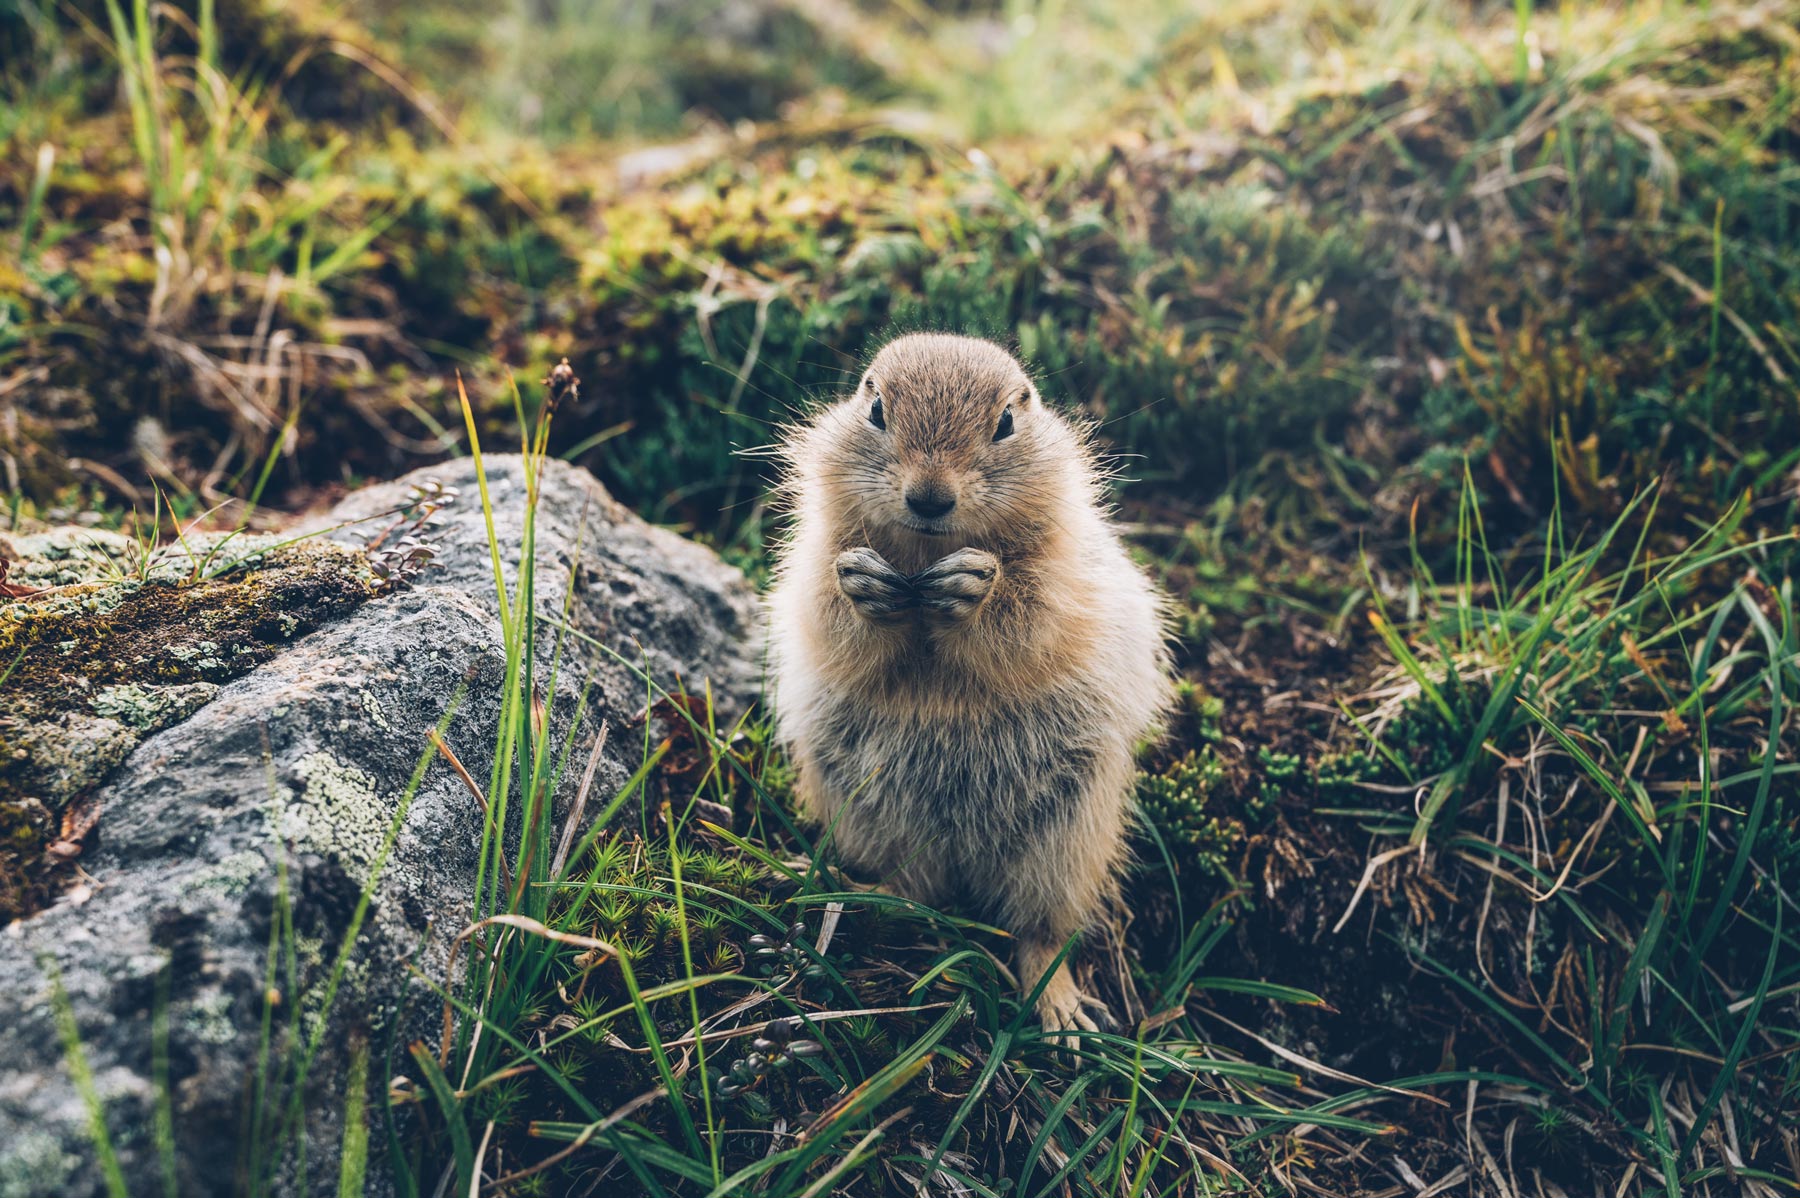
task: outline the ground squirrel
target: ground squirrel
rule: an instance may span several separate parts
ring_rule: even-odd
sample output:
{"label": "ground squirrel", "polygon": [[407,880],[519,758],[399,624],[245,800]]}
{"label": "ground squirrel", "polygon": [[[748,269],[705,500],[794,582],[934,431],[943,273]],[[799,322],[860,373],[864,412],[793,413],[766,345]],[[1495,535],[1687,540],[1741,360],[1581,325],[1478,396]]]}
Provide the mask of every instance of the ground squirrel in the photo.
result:
{"label": "ground squirrel", "polygon": [[[1129,820],[1134,747],[1155,725],[1169,694],[1162,598],[1127,554],[1108,517],[1088,432],[1046,407],[1022,365],[987,340],[912,333],[880,350],[852,395],[823,407],[789,433],[782,450],[793,520],[770,597],[773,698],[779,735],[797,765],[799,802],[849,863],[879,875],[891,890],[923,902],[961,904],[997,921],[1015,936],[1017,982],[1029,995],[1069,938],[1094,917],[1114,888]],[[1066,963],[1046,983],[1036,1008],[1046,1029],[1096,1029]]]}

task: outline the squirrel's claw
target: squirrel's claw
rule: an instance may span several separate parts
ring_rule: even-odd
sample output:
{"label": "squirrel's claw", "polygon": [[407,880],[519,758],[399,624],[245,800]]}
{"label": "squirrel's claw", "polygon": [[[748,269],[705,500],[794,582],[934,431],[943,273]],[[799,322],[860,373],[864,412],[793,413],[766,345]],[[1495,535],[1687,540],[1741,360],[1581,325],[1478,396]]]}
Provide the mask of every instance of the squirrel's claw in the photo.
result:
{"label": "squirrel's claw", "polygon": [[845,550],[834,560],[839,589],[859,613],[870,620],[885,622],[900,618],[918,604],[918,597],[910,581],[870,547],[859,547]]}
{"label": "squirrel's claw", "polygon": [[1070,1050],[1080,1050],[1083,1033],[1097,1034],[1103,1030],[1099,1023],[1083,1009],[1090,1005],[1098,1005],[1104,1018],[1111,1024],[1111,1017],[1102,1004],[1083,993],[1076,985],[1065,969],[1061,969],[1038,998],[1036,1010],[1047,1038]]}
{"label": "squirrel's claw", "polygon": [[1000,571],[1000,561],[993,553],[975,548],[966,548],[950,554],[929,566],[912,580],[922,608],[929,614],[950,621],[965,620],[975,613],[992,592]]}

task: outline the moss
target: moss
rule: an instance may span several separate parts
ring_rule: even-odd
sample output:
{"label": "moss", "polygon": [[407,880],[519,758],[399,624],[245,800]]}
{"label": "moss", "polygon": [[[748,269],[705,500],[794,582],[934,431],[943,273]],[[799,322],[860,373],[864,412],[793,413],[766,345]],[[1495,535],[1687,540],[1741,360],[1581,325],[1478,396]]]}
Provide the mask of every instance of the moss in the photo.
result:
{"label": "moss", "polygon": [[41,901],[41,885],[39,876],[43,871],[43,847],[51,841],[58,824],[43,804],[32,798],[0,803],[0,919],[8,912],[17,913],[34,909]]}
{"label": "moss", "polygon": [[75,602],[91,609],[123,599],[124,592],[86,585],[124,581],[135,568],[142,552],[139,545],[120,533],[94,528],[62,526],[35,533],[14,536],[0,543],[0,552],[5,552],[11,564],[8,579],[15,584],[33,588],[87,588],[39,598],[38,603],[52,605],[47,610],[70,610],[65,605]]}
{"label": "moss", "polygon": [[198,582],[196,562],[184,553],[162,553],[138,568],[131,559],[137,548],[124,539],[81,529],[15,538],[7,550],[17,577],[53,590],[0,607],[0,659],[11,666],[0,692],[0,820],[11,833],[0,859],[0,919],[15,918],[47,897],[57,871],[42,853],[67,806],[102,782],[145,736],[189,716],[224,684],[270,658],[297,634],[354,607],[370,595],[358,554],[330,543],[307,541],[275,549],[272,542],[239,538],[211,564],[215,572],[239,557],[239,567]]}
{"label": "moss", "polygon": [[[123,761],[140,738],[132,729],[118,721],[77,711],[60,711],[25,717],[22,723],[13,723],[20,717],[0,714],[0,788],[0,806],[16,803],[37,803],[59,815],[72,800],[102,781],[114,766]],[[22,702],[15,706],[29,708],[30,704]],[[73,689],[85,690],[78,682]]]}
{"label": "moss", "polygon": [[1213,749],[1209,747],[1188,752],[1159,773],[1141,773],[1137,784],[1137,799],[1140,816],[1168,851],[1178,872],[1189,875],[1184,881],[1200,879],[1230,879],[1230,863],[1245,838],[1244,823],[1221,813],[1221,794],[1228,789],[1228,770]]}
{"label": "moss", "polygon": [[[293,188],[313,214],[294,235],[256,239],[262,259],[236,268],[296,277],[342,250],[332,278],[282,292],[274,319],[303,343],[331,343],[346,326],[397,328],[307,361],[309,399],[291,449],[301,482],[386,473],[441,451],[438,427],[456,425],[453,387],[416,379],[412,344],[492,348],[528,378],[566,352],[589,385],[583,408],[558,428],[566,449],[608,428],[630,427],[585,456],[618,495],[654,518],[753,543],[740,519],[768,478],[733,452],[763,442],[804,396],[837,387],[875,340],[897,325],[942,324],[1013,340],[1041,370],[1050,396],[1100,420],[1118,448],[1141,455],[1138,495],[1191,502],[1227,489],[1277,505],[1297,491],[1313,524],[1335,526],[1398,479],[1454,482],[1470,458],[1485,490],[1542,512],[1552,500],[1601,512],[1672,468],[1692,495],[1660,506],[1671,528],[1746,485],[1775,486],[1800,423],[1789,395],[1796,273],[1779,161],[1800,130],[1782,71],[1752,69],[1786,52],[1791,4],[1720,19],[1623,20],[1546,47],[1542,77],[1517,85],[1485,43],[1449,62],[1356,62],[1309,89],[1211,111],[1203,128],[1169,113],[1157,88],[1085,145],[1006,146],[997,160],[901,133],[853,107],[813,104],[695,155],[658,184],[610,193],[606,174],[521,146],[501,164],[356,120],[339,156],[316,158],[332,126],[275,113],[262,152],[277,167],[242,213],[279,209]],[[88,120],[61,157],[46,203],[69,233],[52,253],[0,277],[0,349],[46,371],[0,439],[33,496],[68,487],[70,457],[143,476],[129,439],[137,417],[155,408],[178,430],[195,481],[228,443],[253,462],[272,423],[232,419],[130,327],[155,284],[148,244],[99,232],[145,222],[126,120],[113,110]],[[235,9],[223,33],[233,64],[279,59],[333,26],[316,4]],[[1205,22],[1166,43],[1145,68],[1205,106],[1210,55],[1189,53]],[[234,338],[254,330],[259,303],[226,293],[205,297],[195,325]],[[475,364],[469,380],[484,432],[510,431],[511,400],[499,371]],[[344,59],[313,53],[292,82],[289,110],[325,103]],[[0,168],[0,213],[21,206],[32,183],[30,152]],[[650,88],[688,76],[660,51]],[[1631,52],[1591,55],[1592,42],[1629,35]],[[76,324],[99,330],[96,342],[65,336]],[[555,55],[579,53],[544,27]]]}
{"label": "moss", "polygon": [[[1312,219],[1262,182],[1220,187],[1167,156],[1122,161],[1114,153],[1029,165],[1005,175],[877,143],[840,151],[807,146],[766,164],[724,167],[678,188],[626,201],[608,212],[608,237],[587,256],[582,280],[596,312],[590,342],[604,347],[583,373],[634,397],[632,453],[603,451],[608,480],[628,495],[696,497],[695,507],[736,503],[756,480],[739,470],[719,475],[731,445],[789,414],[783,398],[838,386],[878,335],[896,325],[947,325],[1015,341],[1043,373],[1052,398],[1116,420],[1107,430],[1128,449],[1154,448],[1151,471],[1165,484],[1215,479],[1275,446],[1310,441],[1320,420],[1341,420],[1357,396],[1356,371],[1339,347],[1344,316],[1354,316],[1355,341],[1382,334],[1366,281],[1386,267],[1380,239],[1355,216]],[[690,420],[695,396],[739,419],[717,423],[716,436]]]}
{"label": "moss", "polygon": [[1205,743],[1216,743],[1224,737],[1221,722],[1224,712],[1224,701],[1209,691],[1202,683],[1183,677],[1176,680],[1175,713],[1171,721],[1170,734],[1181,734],[1181,739]]}

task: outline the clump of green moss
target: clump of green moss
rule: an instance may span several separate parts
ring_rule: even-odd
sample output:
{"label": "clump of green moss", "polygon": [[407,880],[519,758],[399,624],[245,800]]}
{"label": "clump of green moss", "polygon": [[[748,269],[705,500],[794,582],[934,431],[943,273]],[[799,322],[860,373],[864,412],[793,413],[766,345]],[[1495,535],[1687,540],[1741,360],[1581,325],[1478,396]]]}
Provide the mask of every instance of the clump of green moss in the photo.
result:
{"label": "clump of green moss", "polygon": [[1170,732],[1189,734],[1198,741],[1210,744],[1219,741],[1223,734],[1221,722],[1224,712],[1224,702],[1201,683],[1189,678],[1178,678],[1175,685],[1175,713]]}
{"label": "clump of green moss", "polygon": [[[19,577],[44,590],[0,607],[0,921],[27,913],[49,896],[58,864],[44,855],[66,807],[106,778],[144,737],[189,715],[226,683],[273,656],[295,637],[363,602],[371,593],[358,553],[330,543],[314,540],[263,550],[240,568],[201,579],[192,557],[174,553],[136,568],[121,539],[82,530],[17,539],[7,550]],[[258,547],[244,541],[221,550],[218,568]]]}
{"label": "clump of green moss", "polygon": [[1169,852],[1178,871],[1184,870],[1201,878],[1231,878],[1231,861],[1246,836],[1243,821],[1221,813],[1222,800],[1228,793],[1228,771],[1211,746],[1189,752],[1158,773],[1140,773],[1136,791],[1139,814]]}
{"label": "clump of green moss", "polygon": [[[1276,446],[1308,443],[1321,423],[1340,424],[1357,395],[1357,368],[1340,346],[1381,332],[1366,283],[1384,264],[1381,240],[1353,214],[1314,221],[1261,180],[1235,178],[1219,162],[1149,153],[1017,166],[1009,172],[938,156],[890,137],[849,146],[802,145],[754,163],[722,165],[662,192],[631,198],[607,211],[607,237],[586,255],[582,280],[594,313],[588,374],[631,399],[631,453],[601,451],[607,479],[628,496],[680,497],[684,508],[731,508],[765,480],[731,463],[731,445],[763,441],[800,396],[834,389],[887,330],[921,326],[950,327],[1012,341],[1039,369],[1052,398],[1109,421],[1107,435],[1128,451],[1149,450],[1147,476],[1178,487],[1221,478]],[[694,422],[695,399],[726,418]],[[1348,338],[1340,326],[1346,314],[1357,318]]]}

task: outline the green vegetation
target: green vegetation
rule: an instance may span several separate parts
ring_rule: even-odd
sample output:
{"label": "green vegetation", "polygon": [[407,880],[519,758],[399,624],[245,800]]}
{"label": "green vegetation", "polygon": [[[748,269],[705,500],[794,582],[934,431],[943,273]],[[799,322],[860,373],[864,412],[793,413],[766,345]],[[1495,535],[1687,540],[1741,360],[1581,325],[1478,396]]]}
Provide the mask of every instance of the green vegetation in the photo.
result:
{"label": "green vegetation", "polygon": [[[646,516],[707,538],[759,577],[772,524],[759,446],[894,329],[943,325],[1009,340],[1121,456],[1121,517],[1178,604],[1184,702],[1164,743],[1145,748],[1130,913],[1082,946],[1083,968],[1123,1025],[1072,1054],[1043,1039],[1002,975],[1003,939],[956,916],[845,888],[790,819],[789,775],[758,712],[735,726],[653,677],[638,773],[622,793],[585,798],[592,832],[568,845],[549,799],[572,758],[531,713],[568,629],[531,619],[531,571],[505,590],[508,713],[481,789],[492,816],[479,895],[450,977],[429,979],[448,1029],[441,1044],[372,1045],[374,1139],[343,1170],[389,1169],[403,1192],[563,1193],[594,1182],[624,1194],[1198,1194],[1482,1187],[1492,1193],[1793,1193],[1800,1120],[1800,633],[1794,623],[1800,466],[1800,7],[1787,3],[1543,8],[1452,3],[716,5],[557,2],[525,6],[498,32],[475,4],[234,5],[26,4],[1,15],[0,104],[0,454],[14,533],[73,511],[138,512],[163,533],[267,523],[329,489],[496,443],[579,459]],[[98,594],[197,610],[265,577],[137,579],[129,563]],[[504,377],[537,378],[567,354],[583,399],[523,431]],[[217,678],[120,678],[92,713],[134,737],[161,721],[143,689]],[[47,669],[35,622],[0,623],[0,695]]]}

